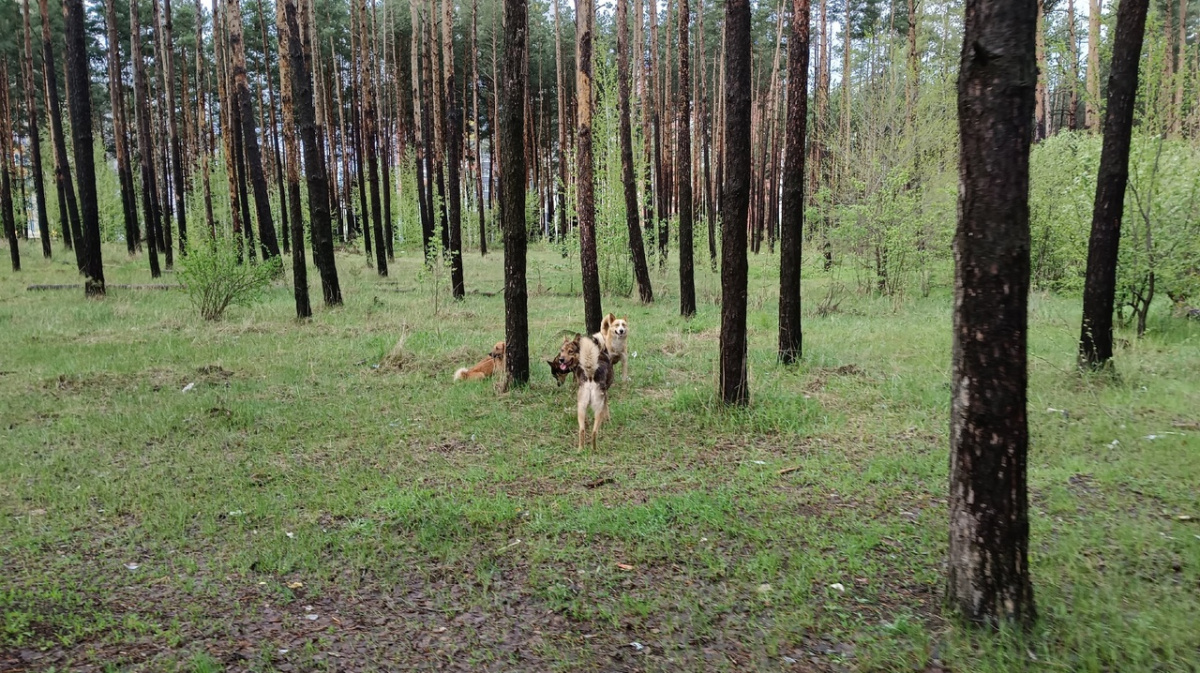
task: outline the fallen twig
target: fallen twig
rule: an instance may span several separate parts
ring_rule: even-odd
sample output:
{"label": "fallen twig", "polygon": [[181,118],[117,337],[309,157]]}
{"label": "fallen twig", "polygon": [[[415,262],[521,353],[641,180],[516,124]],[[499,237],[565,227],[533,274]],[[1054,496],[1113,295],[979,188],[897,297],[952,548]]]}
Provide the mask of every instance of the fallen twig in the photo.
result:
{"label": "fallen twig", "polygon": [[[186,286],[181,284],[144,284],[140,285],[128,284],[106,284],[105,287],[109,289],[155,290],[186,289]],[[81,284],[36,284],[27,286],[26,291],[69,290],[79,290],[85,287]]]}

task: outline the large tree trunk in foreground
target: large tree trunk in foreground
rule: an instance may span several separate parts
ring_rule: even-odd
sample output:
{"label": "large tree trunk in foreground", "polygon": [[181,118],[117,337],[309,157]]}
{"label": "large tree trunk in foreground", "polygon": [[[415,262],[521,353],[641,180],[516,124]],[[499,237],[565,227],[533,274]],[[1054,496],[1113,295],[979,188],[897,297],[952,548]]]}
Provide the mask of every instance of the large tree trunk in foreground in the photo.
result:
{"label": "large tree trunk in foreground", "polygon": [[592,0],[578,0],[576,4],[576,56],[577,64],[576,81],[578,134],[577,169],[578,214],[581,249],[581,261],[585,324],[588,334],[600,331],[602,314],[597,257],[595,220],[592,127],[593,46],[595,9]]}
{"label": "large tree trunk in foreground", "polygon": [[682,316],[690,317],[696,313],[695,285],[694,279],[692,167],[690,121],[690,92],[688,24],[691,18],[687,0],[680,0],[679,11],[679,80],[677,110],[677,139],[679,238],[680,311]]}
{"label": "large tree trunk in foreground", "polygon": [[523,138],[524,128],[523,108],[526,84],[524,63],[525,47],[528,37],[528,6],[526,0],[505,0],[503,83],[499,92],[503,101],[497,116],[500,140],[500,154],[503,158],[500,197],[502,230],[504,235],[506,368],[511,382],[517,385],[526,385],[529,379],[528,321],[526,270],[526,242]]}
{"label": "large tree trunk in foreground", "polygon": [[[78,269],[81,274],[85,272],[84,249],[75,187],[70,175],[70,166],[68,161],[56,73],[59,61],[54,58],[49,19],[42,19],[42,39],[43,73],[47,110],[50,121],[52,143],[55,155],[54,171],[64,243],[67,249],[74,249]],[[47,0],[38,0],[41,17],[49,17]]]}
{"label": "large tree trunk in foreground", "polygon": [[238,0],[227,0],[226,24],[228,28],[229,47],[233,61],[232,70],[234,89],[232,95],[240,120],[242,146],[253,190],[264,261],[280,256],[280,252],[273,221],[268,187],[263,169],[260,149],[258,143],[252,102],[248,85],[242,31],[243,24]]}
{"label": "large tree trunk in foreground", "polygon": [[1037,0],[968,0],[958,90],[958,110],[961,142],[959,220],[954,245],[956,269],[950,438],[950,530],[947,602],[969,621],[991,627],[1007,621],[1027,626],[1036,616],[1027,558],[1029,525],[1026,483],[1027,423],[1027,295],[1029,283],[1029,151],[1033,132],[1036,80],[1035,33]]}
{"label": "large tree trunk in foreground", "polygon": [[804,235],[805,179],[805,143],[807,119],[807,93],[809,57],[809,0],[792,0],[792,10],[790,18],[790,38],[788,44],[787,102],[785,162],[783,177],[780,252],[779,343],[779,360],[787,365],[799,360],[802,354],[801,295],[802,240]]}
{"label": "large tree trunk in foreground", "polygon": [[1089,245],[1083,302],[1083,314],[1079,347],[1080,367],[1096,369],[1108,365],[1113,355],[1112,329],[1120,232],[1129,170],[1128,166],[1135,99],[1138,87],[1138,70],[1149,0],[1125,0],[1118,7],[1117,27],[1108,87],[1107,109]]}
{"label": "large tree trunk in foreground", "polygon": [[36,86],[34,76],[34,59],[32,47],[32,33],[29,6],[29,0],[23,0],[24,53],[23,72],[25,92],[28,129],[30,140],[33,177],[37,202],[37,212],[40,236],[44,258],[49,259],[53,255],[50,237],[50,228],[45,199],[44,173],[42,161],[39,120],[36,98]]}
{"label": "large tree trunk in foreground", "polygon": [[[653,303],[653,294],[639,218],[638,194],[633,162],[632,136],[630,114],[630,102],[631,92],[627,10],[628,0],[617,0],[617,52],[618,62],[619,128],[622,175],[630,251],[641,302]],[[636,45],[638,49],[640,54],[640,45]]]}
{"label": "large tree trunk in foreground", "polygon": [[[279,74],[281,82],[281,90],[287,183],[287,198],[292,203],[283,226],[291,231],[291,240],[295,243],[291,247],[293,278],[293,289],[297,318],[302,319],[311,317],[312,313],[308,287],[299,178],[299,153],[295,131],[293,91],[294,68],[307,75],[299,38],[299,29],[294,0],[276,1],[276,16],[279,52]],[[297,55],[293,68],[293,53]],[[295,25],[294,39],[291,25]]]}
{"label": "large tree trunk in foreground", "polygon": [[726,49],[725,96],[725,180],[722,210],[722,255],[721,274],[722,296],[722,318],[720,334],[719,393],[726,404],[747,405],[749,400],[746,335],[748,262],[746,248],[750,185],[751,61],[750,8],[749,0],[728,0],[726,7],[725,34]]}
{"label": "large tree trunk in foreground", "polygon": [[93,149],[91,86],[86,38],[83,0],[64,0],[67,88],[70,93],[69,110],[71,121],[83,240],[85,253],[84,275],[85,297],[101,297],[105,296],[105,284],[103,272],[97,191]]}

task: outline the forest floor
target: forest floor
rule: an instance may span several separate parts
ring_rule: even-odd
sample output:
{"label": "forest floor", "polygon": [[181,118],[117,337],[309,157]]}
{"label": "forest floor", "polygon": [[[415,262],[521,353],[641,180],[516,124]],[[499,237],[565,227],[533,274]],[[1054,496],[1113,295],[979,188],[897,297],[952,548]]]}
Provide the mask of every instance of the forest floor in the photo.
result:
{"label": "forest floor", "polygon": [[[104,301],[85,301],[81,290],[26,291],[26,284],[79,282],[67,254],[0,277],[0,671],[434,670],[494,671],[1197,671],[1200,659],[1200,324],[1156,311],[1147,338],[1127,341],[1116,357],[1117,377],[1080,377],[1073,365],[1080,301],[1041,293],[1031,295],[1029,470],[1032,572],[1040,620],[1031,632],[981,636],[949,619],[941,607],[946,537],[951,293],[945,270],[928,296],[880,297],[858,292],[853,269],[805,268],[805,361],[791,369],[776,364],[777,256],[752,256],[749,319],[752,404],[730,411],[714,401],[719,321],[718,278],[704,260],[697,268],[699,314],[679,319],[674,265],[654,273],[656,304],[606,295],[605,308],[631,320],[629,382],[618,381],[599,451],[576,452],[573,394],[555,385],[542,361],[557,351],[559,329],[582,329],[577,260],[538,246],[530,262],[532,386],[499,395],[491,383],[451,384],[453,369],[477,362],[503,334],[502,259],[468,254],[466,301],[447,302],[446,280],[422,272],[418,253],[398,254],[389,279],[379,279],[361,254],[338,255],[346,306],[323,309],[315,271],[310,270],[316,317],[297,324],[288,281],[277,282],[259,307],[231,309],[224,322],[203,323],[182,291],[114,289]],[[106,248],[108,283],[150,283],[144,262]]]}

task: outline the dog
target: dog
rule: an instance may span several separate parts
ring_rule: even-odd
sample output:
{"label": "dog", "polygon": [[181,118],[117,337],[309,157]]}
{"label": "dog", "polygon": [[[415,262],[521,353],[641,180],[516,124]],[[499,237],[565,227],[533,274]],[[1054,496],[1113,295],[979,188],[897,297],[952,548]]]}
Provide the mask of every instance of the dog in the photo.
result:
{"label": "dog", "polygon": [[557,356],[546,361],[552,375],[556,380],[559,387],[572,375],[578,364],[578,349],[573,339],[566,338]]}
{"label": "dog", "polygon": [[613,379],[613,366],[602,340],[594,336],[584,336],[577,334],[572,338],[565,339],[557,359],[557,364],[571,366],[578,385],[577,392],[578,448],[583,451],[587,434],[586,424],[588,408],[592,410],[594,419],[591,437],[592,450],[596,450],[599,430],[603,422],[610,417],[607,395]]}
{"label": "dog", "polygon": [[498,370],[504,370],[505,366],[506,346],[504,341],[496,343],[490,353],[480,362],[470,369],[460,368],[454,373],[454,381],[471,380],[482,380],[490,377]]}
{"label": "dog", "polygon": [[619,363],[622,368],[622,380],[629,380],[627,369],[626,347],[629,328],[629,324],[626,318],[617,318],[614,314],[610,313],[603,318],[600,331],[595,336],[602,340],[614,367]]}

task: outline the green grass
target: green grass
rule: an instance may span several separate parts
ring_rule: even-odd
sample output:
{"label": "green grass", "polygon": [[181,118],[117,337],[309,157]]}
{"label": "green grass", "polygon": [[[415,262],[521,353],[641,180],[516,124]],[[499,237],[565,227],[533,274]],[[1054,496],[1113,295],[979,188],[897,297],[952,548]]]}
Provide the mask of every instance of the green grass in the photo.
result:
{"label": "green grass", "polygon": [[[259,307],[231,309],[222,323],[200,322],[181,291],[112,290],[104,301],[84,301],[81,291],[26,292],[25,284],[77,282],[67,254],[50,263],[27,256],[25,272],[0,276],[0,506],[0,668],[69,669],[91,664],[122,670],[395,669],[420,663],[502,670],[915,670],[1194,671],[1200,669],[1200,527],[1177,516],[1200,517],[1200,432],[1173,424],[1200,422],[1200,325],[1156,313],[1148,336],[1117,353],[1118,378],[1080,376],[1073,367],[1079,299],[1035,294],[1030,303],[1031,561],[1040,621],[1030,634],[979,635],[943,614],[951,300],[944,269],[930,297],[882,298],[854,293],[852,272],[806,269],[805,359],[792,370],[776,365],[777,256],[751,257],[750,320],[751,407],[727,411],[714,399],[719,319],[717,275],[698,265],[699,314],[689,322],[677,317],[676,271],[654,271],[656,305],[605,296],[605,309],[630,318],[631,382],[618,382],[599,452],[577,453],[571,389],[556,387],[542,360],[556,352],[558,330],[583,327],[577,261],[537,248],[530,262],[532,386],[499,396],[490,384],[450,384],[453,370],[476,362],[503,333],[500,256],[466,257],[468,298],[447,303],[444,277],[435,316],[432,280],[411,251],[397,256],[390,279],[378,279],[361,254],[338,256],[346,306],[297,324],[287,281],[275,284]],[[107,248],[109,283],[149,283],[144,262]],[[839,310],[821,318],[814,310],[830,285],[846,283]],[[402,338],[399,366],[376,367]]]}

